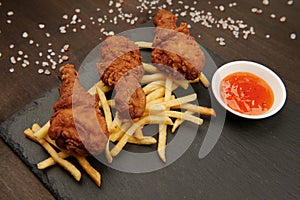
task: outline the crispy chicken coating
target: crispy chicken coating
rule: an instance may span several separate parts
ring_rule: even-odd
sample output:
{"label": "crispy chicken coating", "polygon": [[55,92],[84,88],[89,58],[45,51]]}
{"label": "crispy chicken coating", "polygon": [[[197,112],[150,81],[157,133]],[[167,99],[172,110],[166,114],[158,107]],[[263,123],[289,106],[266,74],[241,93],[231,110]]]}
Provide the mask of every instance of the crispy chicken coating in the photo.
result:
{"label": "crispy chicken coating", "polygon": [[155,37],[153,43],[154,50],[152,52],[152,62],[157,66],[159,70],[177,79],[181,79],[184,78],[188,80],[193,80],[197,78],[200,74],[204,66],[205,60],[204,55],[199,46],[195,40],[190,34],[186,23],[180,23],[180,27],[176,27],[177,17],[170,12],[164,9],[160,9],[155,16],[153,20],[154,23],[157,27],[155,31]]}
{"label": "crispy chicken coating", "polygon": [[142,116],[144,112],[146,104],[146,100],[144,92],[139,83],[144,73],[144,69],[141,61],[141,57],[139,49],[137,45],[133,42],[126,38],[122,36],[113,36],[107,38],[103,43],[101,50],[101,60],[97,65],[101,79],[104,83],[110,86],[115,88],[116,93],[115,96],[116,108],[119,113],[119,117],[126,119],[133,118],[137,118]]}
{"label": "crispy chicken coating", "polygon": [[62,84],[58,89],[60,94],[60,98],[54,106],[53,110],[54,112],[50,120],[50,127],[48,133],[51,139],[55,140],[56,144],[63,150],[70,154],[82,156],[95,155],[101,153],[104,149],[107,142],[109,133],[107,127],[106,122],[101,112],[98,107],[99,98],[91,95],[85,91],[85,89],[80,85],[77,72],[72,65],[68,64],[60,68]]}

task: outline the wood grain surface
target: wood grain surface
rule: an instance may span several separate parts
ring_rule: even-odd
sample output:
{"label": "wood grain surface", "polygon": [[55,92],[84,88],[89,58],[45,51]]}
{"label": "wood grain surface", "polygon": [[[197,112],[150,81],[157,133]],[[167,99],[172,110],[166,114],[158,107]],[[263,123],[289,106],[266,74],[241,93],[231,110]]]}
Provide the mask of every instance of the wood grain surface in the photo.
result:
{"label": "wood grain surface", "polygon": [[[187,21],[191,26],[191,33],[201,44],[226,62],[234,60],[252,60],[266,65],[280,76],[286,85],[288,96],[288,100],[283,111],[279,113],[276,119],[272,118],[258,122],[254,121],[243,120],[232,115],[227,115],[225,126],[222,136],[215,148],[203,164],[204,171],[200,172],[205,182],[196,194],[205,199],[298,199],[300,195],[299,173],[300,161],[299,149],[300,142],[297,112],[293,116],[293,111],[299,111],[300,95],[299,81],[300,45],[300,4],[296,0],[292,6],[287,5],[287,1],[271,1],[270,5],[266,6],[260,1],[237,1],[237,6],[232,8],[228,6],[231,0],[217,1],[199,1],[196,5],[191,1],[183,1],[185,5],[211,13],[217,19],[229,17],[242,20],[247,24],[254,27],[256,34],[249,36],[248,40],[234,38],[231,31],[221,29],[215,26],[208,28],[198,23],[191,22],[189,16],[184,17],[179,15],[180,21]],[[49,48],[48,43],[52,43],[51,48],[59,53],[61,47],[67,43],[71,45],[68,52],[69,62],[79,66],[90,51],[105,38],[100,28],[117,33],[140,26],[156,13],[154,9],[151,13],[141,12],[137,7],[141,2],[132,0],[125,0],[122,6],[123,11],[139,18],[133,26],[123,21],[119,21],[117,25],[108,22],[99,26],[97,19],[106,15],[111,19],[116,13],[116,8],[109,6],[109,1],[85,0],[39,1],[35,0],[27,1],[18,0],[14,1],[0,0],[0,50],[1,54],[0,61],[0,122],[6,121],[15,113],[34,100],[40,97],[46,92],[59,85],[57,74],[58,70],[51,70],[51,75],[38,74],[37,70],[41,67],[34,62],[42,59],[37,55],[41,51],[46,53]],[[4,142],[0,139],[0,199],[55,199],[52,195]],[[67,22],[61,18],[64,14],[73,15],[76,8],[80,8],[79,16],[87,27],[82,31],[78,25],[75,33],[70,29],[66,35],[59,32],[59,27]],[[30,65],[25,68],[20,67],[20,63],[12,65],[9,58],[17,55],[18,50],[24,51],[29,57]],[[168,5],[167,9],[179,9],[184,10],[184,6],[175,0],[172,5]],[[210,166],[220,173],[224,170],[225,176],[216,177],[210,170]],[[184,163],[192,161],[186,157],[176,163],[183,170]],[[225,39],[226,45],[221,47],[216,40],[217,36]],[[259,8],[263,10],[262,14],[251,13],[251,8]],[[223,13],[214,7],[222,4],[226,7]],[[30,39],[40,44],[38,48],[28,43]],[[299,37],[294,40],[290,39],[290,33],[297,33]],[[46,24],[46,28],[41,31],[38,27],[39,22]],[[26,40],[21,36],[24,31],[29,32],[29,36]],[[286,22],[279,22],[280,16],[286,16]],[[9,10],[15,11],[13,16],[6,15]],[[156,185],[149,183],[155,191],[159,191]],[[275,20],[270,17],[271,13],[277,14]],[[45,37],[46,31],[51,34],[50,38]],[[114,8],[114,13],[108,13],[110,8]],[[223,163],[223,166],[217,167],[217,163]],[[158,5],[167,4],[162,0]],[[173,182],[179,179],[168,178]],[[160,199],[164,198],[163,194],[159,194]],[[15,48],[10,48],[10,44],[14,44]],[[13,20],[10,25],[6,20]],[[8,72],[13,67],[14,73]],[[169,191],[162,191],[171,196]],[[252,132],[250,126],[256,127]],[[149,178],[149,174],[142,177]],[[269,40],[265,35],[270,35]],[[97,22],[93,26],[92,21]],[[218,66],[224,63],[218,62]],[[228,180],[220,180],[220,177]],[[193,181],[190,176],[188,180]]]}

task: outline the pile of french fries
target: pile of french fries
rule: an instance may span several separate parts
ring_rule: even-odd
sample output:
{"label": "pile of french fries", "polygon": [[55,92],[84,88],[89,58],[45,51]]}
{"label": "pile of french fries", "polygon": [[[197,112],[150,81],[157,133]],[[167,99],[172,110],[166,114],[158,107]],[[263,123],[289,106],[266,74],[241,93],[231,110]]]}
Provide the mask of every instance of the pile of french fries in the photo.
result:
{"label": "pile of french fries", "polygon": [[[146,108],[143,116],[137,119],[131,120],[121,120],[118,116],[118,112],[113,115],[111,109],[115,107],[115,103],[113,99],[108,99],[106,94],[112,89],[100,81],[93,86],[89,91],[90,94],[99,95],[99,109],[103,110],[105,118],[110,134],[108,142],[105,149],[105,155],[108,163],[112,163],[114,158],[119,154],[127,143],[142,145],[150,145],[157,144],[157,151],[160,158],[163,162],[166,162],[167,132],[167,126],[172,126],[171,132],[174,133],[179,126],[185,121],[189,121],[198,125],[202,125],[203,119],[192,114],[216,116],[214,109],[190,103],[198,98],[196,93],[180,97],[175,97],[172,92],[179,87],[187,89],[190,83],[201,82],[205,87],[209,87],[209,82],[203,73],[200,74],[199,78],[193,81],[181,80],[175,80],[160,73],[156,67],[150,64],[143,63],[145,71],[146,72],[141,81],[143,85],[143,89],[146,95]],[[48,130],[50,126],[49,120],[42,128],[37,124],[33,124],[32,128],[29,128],[24,131],[25,136],[34,141],[42,145],[51,156],[37,164],[38,169],[43,169],[58,164],[71,173],[78,182],[81,178],[81,173],[73,164],[65,159],[70,156],[58,148],[54,141],[49,138],[48,134]],[[78,156],[74,156],[82,167],[97,185],[101,186],[101,174],[90,165],[86,158]],[[149,136],[144,136],[143,131],[143,127],[149,124],[156,124],[159,126],[158,141],[155,137]],[[136,42],[141,48],[150,48],[149,43],[141,42],[143,43]],[[115,143],[114,147],[110,149],[110,142]]]}

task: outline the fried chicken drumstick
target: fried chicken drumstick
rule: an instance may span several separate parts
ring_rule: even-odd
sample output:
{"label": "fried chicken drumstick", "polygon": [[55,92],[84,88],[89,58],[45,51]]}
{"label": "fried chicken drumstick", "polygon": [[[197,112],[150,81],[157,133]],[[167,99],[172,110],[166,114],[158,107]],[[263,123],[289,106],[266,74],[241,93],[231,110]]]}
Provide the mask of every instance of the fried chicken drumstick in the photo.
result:
{"label": "fried chicken drumstick", "polygon": [[103,43],[101,50],[101,60],[97,65],[101,79],[105,84],[109,86],[114,87],[116,92],[115,96],[115,100],[116,108],[119,113],[119,116],[124,119],[135,118],[141,117],[144,112],[146,103],[146,99],[145,94],[139,83],[144,73],[144,69],[141,61],[141,57],[140,53],[139,48],[135,43],[126,38],[122,36],[113,36],[107,38]]}
{"label": "fried chicken drumstick", "polygon": [[55,141],[58,147],[70,154],[82,156],[95,155],[101,153],[105,148],[108,138],[107,140],[109,134],[105,120],[98,106],[99,97],[93,96],[86,92],[84,88],[80,85],[77,73],[73,65],[68,64],[60,68],[62,84],[58,89],[60,94],[60,98],[53,108],[54,113],[50,120],[50,127],[48,133],[49,137]]}
{"label": "fried chicken drumstick", "polygon": [[152,52],[152,62],[157,66],[159,70],[177,79],[181,79],[184,78],[188,80],[193,80],[197,78],[200,74],[204,66],[205,60],[204,55],[199,46],[195,40],[190,34],[186,23],[180,23],[180,27],[176,27],[177,17],[170,12],[164,9],[160,9],[155,16],[153,20],[154,24],[156,25],[155,36],[153,43],[154,50]]}

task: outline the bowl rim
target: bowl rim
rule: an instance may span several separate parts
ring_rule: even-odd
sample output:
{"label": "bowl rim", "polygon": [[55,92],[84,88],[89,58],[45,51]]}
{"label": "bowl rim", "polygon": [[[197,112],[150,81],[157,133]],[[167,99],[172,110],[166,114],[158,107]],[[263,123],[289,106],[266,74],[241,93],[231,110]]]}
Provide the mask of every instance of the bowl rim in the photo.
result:
{"label": "bowl rim", "polygon": [[[249,119],[261,119],[269,117],[279,112],[286,102],[287,96],[286,88],[283,82],[277,74],[273,71],[267,67],[259,63],[258,63],[251,61],[241,60],[237,60],[239,61],[234,61],[226,63],[217,69],[212,78],[212,90],[214,95],[217,100],[221,105],[224,108],[230,112],[238,116]],[[228,106],[225,103],[222,99],[220,93],[220,84],[222,79],[228,75],[231,74],[238,72],[244,72],[242,67],[238,70],[234,69],[233,71],[222,76],[222,71],[223,71],[227,68],[237,64],[241,65],[242,64],[252,65],[252,67],[255,67],[260,69],[268,73],[275,79],[278,84],[279,87],[282,94],[279,98],[279,102],[276,106],[276,107],[265,113],[258,115],[253,115],[243,114],[232,109]],[[262,78],[260,75],[254,72],[247,70],[246,72],[249,72],[254,74]],[[267,80],[265,80],[271,87],[273,90],[274,96],[276,95],[274,90],[271,85]]]}

